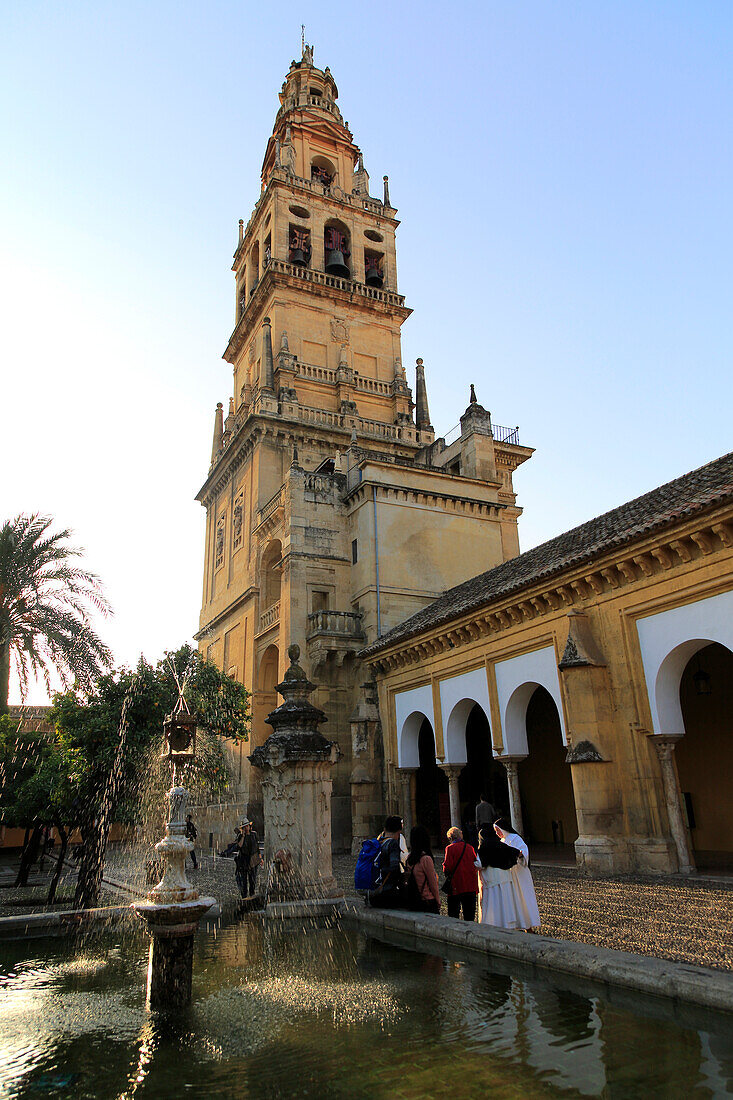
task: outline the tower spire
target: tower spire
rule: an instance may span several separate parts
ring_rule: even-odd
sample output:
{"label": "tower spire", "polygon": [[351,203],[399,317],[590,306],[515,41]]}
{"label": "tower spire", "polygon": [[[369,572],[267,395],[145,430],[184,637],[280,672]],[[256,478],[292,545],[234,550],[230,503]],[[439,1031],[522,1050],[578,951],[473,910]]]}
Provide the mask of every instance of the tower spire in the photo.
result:
{"label": "tower spire", "polygon": [[222,447],[223,433],[223,405],[220,401],[216,406],[212,449],[211,462],[214,463]]}
{"label": "tower spire", "polygon": [[263,346],[262,353],[263,375],[263,381],[260,387],[274,393],[274,368],[272,344],[272,334],[270,318],[266,316],[263,320]]}
{"label": "tower spire", "polygon": [[427,429],[432,430],[430,418],[423,360],[419,357],[416,361],[416,426],[420,429]]}

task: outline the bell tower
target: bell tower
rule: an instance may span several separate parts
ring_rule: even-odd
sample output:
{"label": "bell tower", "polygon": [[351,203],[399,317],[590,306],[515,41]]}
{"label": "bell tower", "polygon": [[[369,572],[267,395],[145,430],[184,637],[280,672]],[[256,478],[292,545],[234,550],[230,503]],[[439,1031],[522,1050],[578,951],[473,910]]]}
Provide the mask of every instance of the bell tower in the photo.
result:
{"label": "bell tower", "polygon": [[[359,654],[364,646],[454,585],[519,552],[512,471],[533,452],[519,444],[518,430],[499,428],[473,394],[456,439],[435,439],[429,408],[426,363],[417,359],[415,404],[402,362],[401,325],[411,315],[398,288],[395,235],[399,224],[385,175],[382,198],[372,196],[364,158],[339,110],[337,86],[329,69],[315,67],[312,47],[304,45],[302,58],[290,64],[262,164],[260,196],[246,225],[241,220],[234,260],[236,318],[224,355],[233,373],[233,391],[227,406],[216,406],[210,470],[198,496],[207,513],[203,595],[198,641],[202,652],[251,691],[252,726],[250,744],[235,749],[231,821],[245,813],[261,822],[260,781],[246,758],[271,732],[266,719],[278,704],[275,687],[285,673],[287,647],[299,644],[310,678],[320,686],[313,702],[328,715],[327,737],[338,742],[342,756],[333,771],[332,834],[337,849],[357,845],[384,811],[389,765],[379,744],[380,726],[369,683],[363,685]],[[215,832],[222,827],[220,809],[207,827]]]}
{"label": "bell tower", "polygon": [[330,422],[349,438],[352,428],[366,431],[378,445],[398,443],[406,455],[432,442],[432,432],[413,424],[411,395],[402,366],[400,326],[410,313],[398,291],[395,237],[398,220],[390,202],[386,176],[383,199],[371,197],[363,157],[338,106],[338,90],[330,70],[314,67],[312,47],[305,45],[301,61],[292,63],[280,93],[280,105],[262,163],[260,198],[245,229],[242,225],[233,267],[236,279],[236,324],[224,356],[234,370],[234,413],[240,415],[275,415],[286,412],[300,420]]}

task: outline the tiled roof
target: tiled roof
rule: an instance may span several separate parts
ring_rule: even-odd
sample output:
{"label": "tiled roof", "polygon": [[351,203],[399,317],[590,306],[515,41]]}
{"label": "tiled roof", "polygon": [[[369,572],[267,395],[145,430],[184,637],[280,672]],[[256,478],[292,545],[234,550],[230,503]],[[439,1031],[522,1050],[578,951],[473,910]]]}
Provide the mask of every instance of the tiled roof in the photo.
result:
{"label": "tiled roof", "polygon": [[459,617],[490,602],[507,596],[527,586],[593,559],[602,554],[716,505],[733,500],[733,452],[724,456],[554,538],[448,590],[440,597],[362,650],[361,657],[368,657],[390,646]]}

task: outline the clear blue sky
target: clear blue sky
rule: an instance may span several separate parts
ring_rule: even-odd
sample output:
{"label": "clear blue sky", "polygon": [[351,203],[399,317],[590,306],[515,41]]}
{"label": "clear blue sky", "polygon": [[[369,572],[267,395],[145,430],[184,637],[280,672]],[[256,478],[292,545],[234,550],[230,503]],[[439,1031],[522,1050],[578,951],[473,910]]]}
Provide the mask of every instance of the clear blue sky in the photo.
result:
{"label": "clear blue sky", "polygon": [[203,512],[193,499],[208,470],[214,404],[231,394],[231,370],[220,358],[233,324],[234,294],[230,265],[240,216],[246,220],[259,193],[259,169],[284,73],[299,51],[302,20],[319,66],[329,65],[339,86],[339,100],[379,195],[385,172],[402,222],[398,238],[399,285],[414,313],[403,329],[403,358],[411,375],[417,355],[426,362],[432,417],[438,433],[451,429],[467,404],[470,381],[497,423],[514,425],[538,453],[517,475],[524,549],[731,449],[731,73],[733,6],[728,2],[569,2],[305,4],[199,3],[24,3],[3,6],[0,40],[3,168],[0,178],[0,344],[3,366],[3,516],[33,509],[74,528],[117,611],[103,629],[122,662],[178,644],[196,629],[201,587]]}

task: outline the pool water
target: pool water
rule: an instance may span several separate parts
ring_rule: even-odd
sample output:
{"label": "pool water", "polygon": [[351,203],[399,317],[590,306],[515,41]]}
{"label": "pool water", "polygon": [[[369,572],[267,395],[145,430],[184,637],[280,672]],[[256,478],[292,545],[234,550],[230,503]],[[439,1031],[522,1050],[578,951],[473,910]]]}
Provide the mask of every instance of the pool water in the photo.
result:
{"label": "pool water", "polygon": [[730,1019],[702,1014],[693,1021],[676,1019],[666,1006],[612,1004],[597,995],[563,991],[542,980],[494,973],[480,964],[407,951],[348,929],[293,925],[265,926],[255,920],[197,936],[193,1003],[180,1021],[150,1017],[145,1008],[146,940],[133,930],[78,945],[55,939],[0,944],[0,1097],[128,1098],[139,1097],[263,1098],[302,1097],[383,1100],[441,1097],[451,1100],[593,1096],[613,1098],[723,1096],[733,1091]]}

